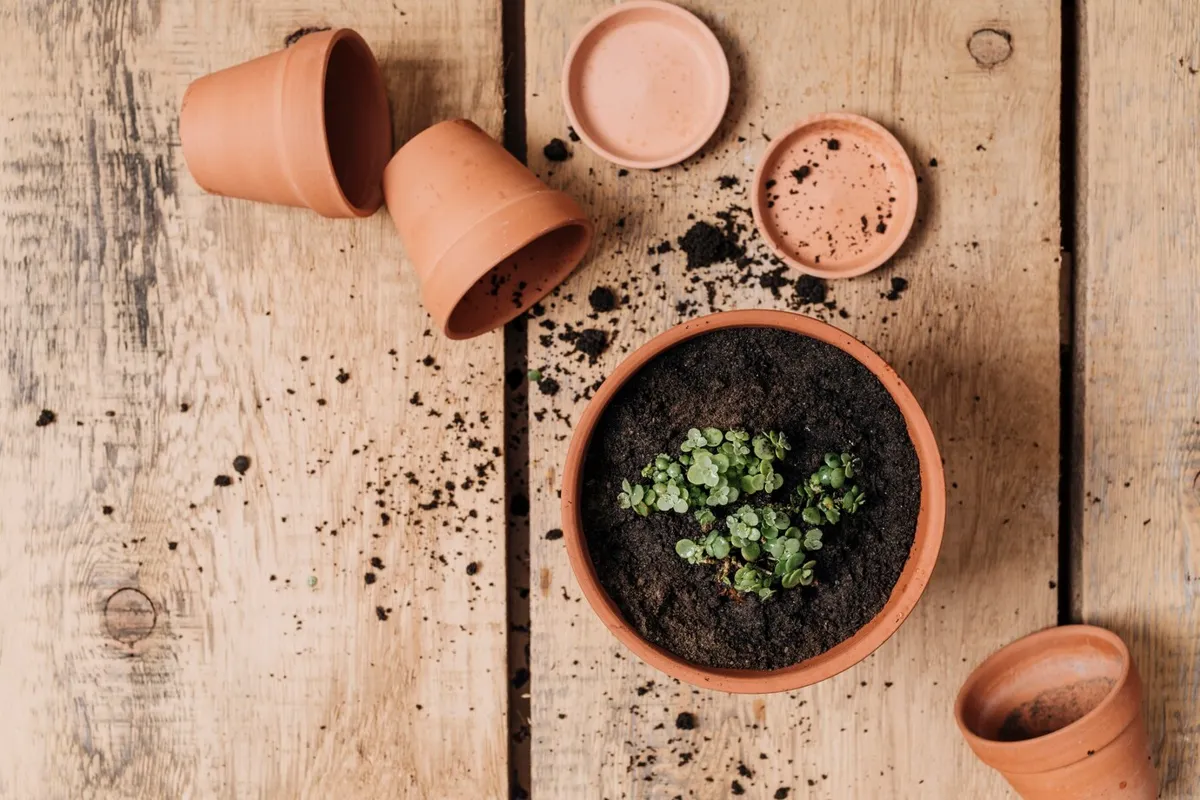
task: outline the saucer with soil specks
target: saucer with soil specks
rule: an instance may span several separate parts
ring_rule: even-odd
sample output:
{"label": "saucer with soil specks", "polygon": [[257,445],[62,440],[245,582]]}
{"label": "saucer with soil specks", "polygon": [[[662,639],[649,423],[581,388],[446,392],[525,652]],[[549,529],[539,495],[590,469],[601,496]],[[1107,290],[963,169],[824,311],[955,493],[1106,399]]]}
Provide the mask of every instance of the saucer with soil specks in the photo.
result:
{"label": "saucer with soil specks", "polygon": [[587,146],[607,160],[626,167],[652,169],[679,163],[699,150],[718,128],[729,100],[730,78],[727,59],[715,35],[700,19],[680,7],[656,0],[636,0],[612,7],[589,22],[573,42],[563,68],[563,99],[571,126]]}
{"label": "saucer with soil specks", "polygon": [[773,140],[757,170],[751,199],[754,220],[765,241],[784,262],[806,273],[827,279],[859,276],[882,265],[897,252],[910,231],[915,218],[918,197],[916,176],[910,159],[896,138],[878,123],[864,117],[843,113],[826,113],[806,119]]}

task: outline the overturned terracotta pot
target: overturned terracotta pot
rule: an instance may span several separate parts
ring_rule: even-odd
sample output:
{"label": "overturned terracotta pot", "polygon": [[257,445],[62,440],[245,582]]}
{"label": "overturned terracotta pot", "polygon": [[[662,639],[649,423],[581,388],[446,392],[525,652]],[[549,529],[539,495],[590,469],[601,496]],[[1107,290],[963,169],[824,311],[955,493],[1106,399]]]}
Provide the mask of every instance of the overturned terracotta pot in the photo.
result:
{"label": "overturned terracotta pot", "polygon": [[571,273],[589,247],[594,229],[577,203],[566,194],[549,188],[490,136],[469,120],[452,120],[430,127],[405,144],[386,166],[383,181],[387,206],[417,274],[425,307],[449,339],[466,339],[494,330],[527,310]]}
{"label": "overturned terracotta pot", "polygon": [[359,34],[347,28],[308,34],[284,50],[199,78],[186,89],[180,113],[180,132],[185,160],[196,182],[207,191],[226,196],[313,209],[326,217],[360,217],[372,214],[382,203],[381,175],[391,153],[391,122],[382,74],[370,48]]}
{"label": "overturned terracotta pot", "polygon": [[[866,658],[894,634],[916,606],[931,577],[942,542],[945,517],[945,488],[942,462],[931,427],[915,397],[891,367],[881,357],[851,335],[814,318],[788,312],[768,310],[743,310],[718,313],[690,320],[651,339],[622,362],[594,394],[575,427],[567,454],[561,494],[563,531],[572,570],[589,605],[613,635],[642,660],[670,676],[698,687],[733,693],[770,693],[796,690],[835,676]],[[764,326],[804,335],[833,346],[852,356],[880,380],[903,416],[919,462],[921,495],[915,534],[909,557],[883,608],[853,635],[825,652],[783,669],[767,670],[716,668],[690,662],[644,638],[623,616],[617,604],[602,585],[589,552],[582,507],[584,469],[590,442],[610,401],[638,371],[665,352],[690,339],[719,329]]]}
{"label": "overturned terracotta pot", "polygon": [[986,764],[998,770],[1025,800],[1150,800],[1158,796],[1158,779],[1153,766],[1142,711],[1142,683],[1125,644],[1118,636],[1104,629],[1086,625],[1072,625],[1044,630],[1023,638],[994,653],[973,672],[960,690],[955,707],[957,722],[970,747]]}

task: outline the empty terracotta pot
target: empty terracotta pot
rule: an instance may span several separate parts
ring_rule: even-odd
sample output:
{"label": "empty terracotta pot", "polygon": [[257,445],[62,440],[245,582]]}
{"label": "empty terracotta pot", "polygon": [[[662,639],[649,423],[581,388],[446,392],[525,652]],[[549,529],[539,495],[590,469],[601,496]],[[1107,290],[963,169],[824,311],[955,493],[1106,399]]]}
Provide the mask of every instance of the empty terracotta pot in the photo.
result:
{"label": "empty terracotta pot", "polygon": [[451,120],[429,127],[401,148],[386,167],[383,182],[387,206],[417,274],[425,307],[450,339],[467,339],[494,329],[524,312],[569,275],[590,245],[593,227],[574,200],[562,192],[550,189],[488,134],[468,120]]}
{"label": "empty terracotta pot", "polygon": [[359,34],[347,28],[308,34],[284,50],[199,78],[186,89],[180,113],[180,132],[185,160],[196,182],[207,191],[225,196],[309,208],[327,217],[360,217],[372,214],[382,204],[381,175],[391,153],[391,122],[382,74],[370,48]]}
{"label": "empty terracotta pot", "polygon": [[1158,796],[1158,780],[1152,763],[1142,709],[1142,684],[1126,646],[1118,636],[1104,629],[1086,625],[1071,625],[1046,630],[1024,637],[994,653],[971,674],[960,691],[955,708],[958,725],[971,748],[985,763],[999,771],[1024,799],[1036,800],[1149,800]]}
{"label": "empty terracotta pot", "polygon": [[[728,311],[690,320],[653,338],[623,361],[598,389],[577,423],[568,451],[562,487],[563,528],[572,571],[592,609],[619,640],[645,662],[675,678],[699,687],[734,693],[764,693],[792,691],[832,677],[865,659],[896,631],[915,607],[930,579],[941,546],[945,516],[945,491],[943,467],[933,432],[916,399],[894,370],[879,356],[849,334],[816,319],[789,312],[762,310]],[[735,327],[771,327],[798,333],[835,346],[858,360],[880,380],[903,415],[920,464],[921,498],[914,540],[908,559],[882,610],[852,636],[824,653],[789,667],[775,670],[722,669],[691,663],[646,640],[628,623],[601,584],[588,551],[581,497],[585,461],[592,436],[606,408],[622,386],[648,362],[684,341],[715,330]]]}

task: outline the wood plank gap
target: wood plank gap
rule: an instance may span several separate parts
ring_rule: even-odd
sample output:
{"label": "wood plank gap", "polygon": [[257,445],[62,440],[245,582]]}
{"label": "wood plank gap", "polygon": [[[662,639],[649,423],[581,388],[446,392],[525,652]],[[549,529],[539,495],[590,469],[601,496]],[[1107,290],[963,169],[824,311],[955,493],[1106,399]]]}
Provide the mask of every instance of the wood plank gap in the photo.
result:
{"label": "wood plank gap", "polygon": [[[504,335],[505,385],[505,461],[508,507],[506,535],[507,565],[509,700],[508,729],[511,799],[522,800],[528,798],[531,783],[529,629],[530,545],[528,387],[526,379],[528,368],[527,317],[523,316],[506,326]],[[525,75],[525,0],[502,0],[502,33],[504,108],[504,146],[520,160],[526,162]]]}
{"label": "wood plank gap", "polygon": [[1076,333],[1077,305],[1080,299],[1077,283],[1074,255],[1076,240],[1078,182],[1077,161],[1080,64],[1079,59],[1080,18],[1076,0],[1061,0],[1061,69],[1062,73],[1060,143],[1060,245],[1061,249],[1060,314],[1062,336],[1060,348],[1061,389],[1060,438],[1058,624],[1067,624],[1080,620],[1080,611],[1075,593],[1081,528],[1082,471],[1075,468],[1083,452],[1080,434],[1083,410],[1082,359],[1083,338]]}

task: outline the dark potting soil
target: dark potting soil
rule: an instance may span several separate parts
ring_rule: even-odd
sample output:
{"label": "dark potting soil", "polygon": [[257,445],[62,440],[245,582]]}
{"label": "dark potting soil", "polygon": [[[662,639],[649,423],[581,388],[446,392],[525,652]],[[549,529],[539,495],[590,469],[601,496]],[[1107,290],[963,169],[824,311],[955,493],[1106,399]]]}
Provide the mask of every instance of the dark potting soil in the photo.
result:
{"label": "dark potting soil", "polygon": [[593,310],[600,313],[612,311],[616,306],[616,297],[614,292],[608,287],[598,286],[588,295],[588,302]]}
{"label": "dark potting soil", "polygon": [[[718,330],[692,339],[651,361],[618,392],[604,413],[588,450],[582,489],[586,537],[601,582],[631,625],[645,638],[694,663],[721,668],[778,669],[817,655],[853,635],[882,609],[907,560],[915,534],[921,487],[917,457],[900,411],[879,380],[853,358],[835,347],[801,335],[767,328]],[[653,513],[646,519],[616,506],[622,479],[637,480],[643,467],[661,452],[675,454],[689,427],[785,431],[793,448],[779,468],[786,483],[769,498],[780,503],[793,495],[796,486],[817,468],[824,452],[852,452],[865,462],[859,484],[867,493],[868,505],[829,529],[818,558],[814,586],[780,591],[765,602],[752,595],[727,595],[717,581],[715,565],[690,565],[675,553],[675,543],[700,531],[691,514]],[[753,505],[768,503],[766,497],[754,496]]]}
{"label": "dark potting soil", "polygon": [[737,231],[728,221],[723,229],[705,221],[701,221],[693,224],[685,234],[678,239],[679,248],[687,254],[687,269],[703,268],[724,261],[735,261],[745,255],[745,249],[739,242]]}
{"label": "dark potting soil", "polygon": [[555,162],[562,162],[568,159],[571,154],[567,147],[565,142],[558,138],[553,138],[544,146],[543,151],[544,156],[549,160]]}

